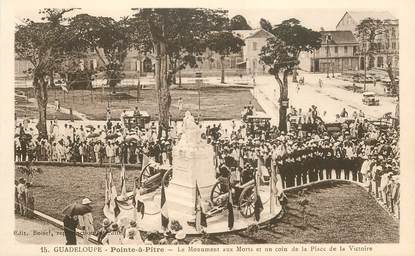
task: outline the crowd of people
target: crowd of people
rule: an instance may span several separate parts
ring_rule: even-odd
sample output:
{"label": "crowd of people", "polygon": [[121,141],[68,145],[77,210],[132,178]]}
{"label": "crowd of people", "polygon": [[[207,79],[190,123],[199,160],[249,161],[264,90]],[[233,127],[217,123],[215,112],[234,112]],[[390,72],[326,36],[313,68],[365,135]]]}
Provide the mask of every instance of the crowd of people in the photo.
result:
{"label": "crowd of people", "polygon": [[[217,177],[227,176],[233,185],[246,183],[253,179],[257,171],[261,171],[264,177],[274,171],[280,175],[283,188],[292,187],[323,179],[347,179],[365,184],[369,192],[383,204],[390,213],[399,218],[400,212],[399,182],[400,168],[399,130],[392,125],[384,127],[377,126],[366,119],[363,112],[353,112],[350,116],[344,108],[336,117],[336,129],[329,129],[323,118],[316,106],[311,106],[307,112],[291,107],[288,112],[287,132],[281,131],[266,120],[262,122],[250,122],[246,117],[255,113],[254,107],[250,104],[241,112],[242,120],[239,125],[234,121],[226,127],[220,123],[208,125],[204,129],[200,126],[203,138],[214,147]],[[137,164],[142,163],[144,155],[161,164],[172,164],[172,149],[180,135],[180,127],[173,122],[172,127],[167,137],[158,138],[154,123],[148,128],[142,129],[136,128],[127,130],[121,121],[113,125],[110,120],[103,126],[81,126],[75,127],[73,123],[65,124],[61,128],[56,121],[51,121],[49,126],[50,130],[48,138],[39,139],[26,121],[16,127],[15,145],[16,161],[39,161],[115,163],[126,163]],[[155,242],[150,239],[143,241],[133,219],[129,224],[111,223],[105,219],[100,230],[96,232],[99,242],[103,244],[149,244]],[[19,180],[16,189],[17,202],[22,202],[23,186],[24,180]],[[161,238],[158,243],[163,244],[171,243]],[[76,218],[71,222],[78,224]],[[24,213],[18,206],[17,211]]]}
{"label": "crowd of people", "polygon": [[338,124],[337,129],[328,130],[323,121],[316,106],[311,106],[307,114],[303,115],[301,109],[290,108],[289,116],[293,123],[288,123],[289,132],[279,131],[276,126],[271,126],[265,122],[252,124],[243,124],[238,128],[233,126],[231,131],[222,128],[221,124],[206,127],[207,140],[214,146],[219,175],[230,175],[233,184],[243,184],[253,179],[256,170],[275,170],[280,174],[284,188],[324,179],[339,178],[343,172],[346,179],[352,178],[353,180],[367,184],[368,190],[385,205],[390,212],[399,217],[399,177],[400,171],[399,130],[393,126],[385,127],[377,127],[365,118],[363,112],[354,112],[350,117],[344,108],[336,120]]}
{"label": "crowd of people", "polygon": [[132,129],[127,129],[120,121],[113,124],[110,120],[104,126],[98,125],[80,125],[76,127],[74,123],[66,123],[62,126],[56,121],[50,121],[48,138],[38,138],[35,130],[28,125],[28,121],[25,120],[16,127],[15,138],[15,158],[16,162],[35,161],[94,163],[139,164],[142,162],[143,154],[151,158],[160,163],[172,163],[172,148],[177,133],[176,126],[174,122],[168,138],[158,138],[156,127],[154,123],[147,128],[142,128],[136,127]]}

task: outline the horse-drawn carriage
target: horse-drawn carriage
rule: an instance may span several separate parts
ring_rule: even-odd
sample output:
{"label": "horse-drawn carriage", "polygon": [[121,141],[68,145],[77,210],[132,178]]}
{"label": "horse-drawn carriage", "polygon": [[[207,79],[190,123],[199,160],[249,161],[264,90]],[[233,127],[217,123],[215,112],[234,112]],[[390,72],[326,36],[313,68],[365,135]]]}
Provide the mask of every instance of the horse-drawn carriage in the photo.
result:
{"label": "horse-drawn carriage", "polygon": [[269,117],[266,113],[262,112],[257,112],[253,114],[245,116],[242,120],[245,124],[246,126],[247,134],[250,135],[260,128],[261,127],[265,127],[270,126],[270,123],[271,117]]}
{"label": "horse-drawn carriage", "polygon": [[130,130],[135,128],[137,127],[141,129],[146,127],[146,126],[150,121],[151,118],[147,111],[138,111],[138,113],[135,113],[135,111],[131,110],[128,111],[127,110],[125,114],[123,117],[123,121],[126,128]]}

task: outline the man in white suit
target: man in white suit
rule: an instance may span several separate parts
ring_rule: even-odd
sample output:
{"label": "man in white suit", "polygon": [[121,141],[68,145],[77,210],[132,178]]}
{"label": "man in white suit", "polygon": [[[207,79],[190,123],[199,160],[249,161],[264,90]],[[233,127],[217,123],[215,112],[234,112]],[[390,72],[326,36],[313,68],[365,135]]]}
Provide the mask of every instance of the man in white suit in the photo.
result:
{"label": "man in white suit", "polygon": [[[84,244],[87,244],[90,236],[94,232],[93,221],[92,213],[90,212],[88,212],[83,215],[79,215],[79,225],[83,231],[83,234]],[[89,198],[85,198],[82,200],[82,204],[90,206],[91,202]]]}

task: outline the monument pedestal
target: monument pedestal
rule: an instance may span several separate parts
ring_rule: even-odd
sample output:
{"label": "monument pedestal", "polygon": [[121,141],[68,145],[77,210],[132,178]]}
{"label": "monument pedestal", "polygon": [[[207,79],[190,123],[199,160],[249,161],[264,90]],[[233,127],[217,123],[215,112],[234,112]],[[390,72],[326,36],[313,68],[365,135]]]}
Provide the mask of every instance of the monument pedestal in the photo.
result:
{"label": "monument pedestal", "polygon": [[212,146],[204,142],[196,147],[193,144],[188,147],[175,148],[173,151],[173,177],[166,191],[166,198],[169,211],[179,212],[185,219],[190,220],[193,218],[194,214],[196,186],[196,182],[197,182],[202,199],[202,204],[206,207],[210,199],[210,193],[216,181],[215,169],[213,160],[214,158],[214,154]]}

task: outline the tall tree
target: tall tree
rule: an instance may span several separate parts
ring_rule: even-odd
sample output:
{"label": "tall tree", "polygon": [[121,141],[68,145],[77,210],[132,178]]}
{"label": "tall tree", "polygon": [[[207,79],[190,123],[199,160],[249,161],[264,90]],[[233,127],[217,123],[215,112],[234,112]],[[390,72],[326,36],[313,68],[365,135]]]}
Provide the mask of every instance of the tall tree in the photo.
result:
{"label": "tall tree", "polygon": [[53,77],[53,73],[58,71],[59,65],[70,57],[72,51],[76,51],[76,45],[69,43],[72,39],[67,32],[67,28],[62,23],[66,21],[65,14],[74,9],[53,9],[47,8],[39,11],[39,13],[44,15],[41,22],[35,22],[26,18],[24,24],[16,25],[15,38],[15,52],[21,58],[30,61],[33,66],[32,72],[33,80],[33,85],[37,102],[39,114],[39,118],[37,126],[40,138],[47,138],[46,112],[48,100],[48,93],[47,89],[48,81],[48,77]]}
{"label": "tall tree", "polygon": [[128,33],[130,30],[129,24],[127,18],[122,18],[119,22],[109,17],[98,17],[87,14],[80,14],[70,19],[69,28],[71,33],[77,36],[77,44],[85,48],[83,49],[92,48],[104,65],[105,76],[108,84],[114,93],[115,87],[121,80],[123,75],[123,64],[128,52],[130,45]]}
{"label": "tall tree", "polygon": [[[280,105],[279,112],[279,131],[287,131],[287,122],[286,118],[288,105],[288,76],[292,71],[294,67],[298,64],[298,60],[295,56],[290,46],[285,43],[281,39],[273,37],[268,39],[266,44],[261,50],[260,56],[260,60],[264,62],[269,68],[269,73],[274,76],[279,86],[280,95],[279,100]],[[282,71],[282,77],[279,75]]]}
{"label": "tall tree", "polygon": [[[301,51],[311,51],[319,48],[321,43],[319,33],[310,30],[301,26],[299,21],[295,19],[289,19],[291,20],[284,21],[271,32],[276,36],[267,40],[267,44],[261,49],[260,58],[266,65],[270,67],[269,73],[273,75],[279,86],[280,92],[279,105],[280,103],[279,114],[279,129],[283,131],[287,131],[287,122],[286,118],[288,105],[288,75],[299,65],[299,55]],[[282,78],[280,77],[280,73],[282,73]]]}
{"label": "tall tree", "polygon": [[[143,37],[137,37],[133,44],[139,48],[146,47],[151,41],[152,53],[156,58],[155,69],[155,73],[156,91],[159,109],[159,136],[160,138],[165,130],[166,134],[169,128],[169,119],[170,115],[169,111],[171,103],[170,89],[169,88],[172,83],[172,78],[174,74],[187,65],[194,63],[195,56],[201,54],[206,48],[206,42],[207,34],[211,31],[219,31],[227,20],[227,11],[222,10],[202,9],[148,9],[139,9],[135,15],[136,28]],[[149,37],[143,36],[148,34]]]}
{"label": "tall tree", "polygon": [[230,24],[230,29],[233,30],[251,30],[252,28],[248,25],[247,21],[244,16],[240,15],[237,15],[232,18],[231,17]]}
{"label": "tall tree", "polygon": [[[301,52],[310,52],[316,49],[319,49],[321,45],[321,37],[320,33],[312,30],[301,25],[299,20],[293,18],[285,20],[280,24],[275,27],[272,31],[273,34],[284,42],[290,49],[294,57],[298,59]],[[298,65],[293,70],[293,82],[297,82],[297,71]]]}
{"label": "tall tree", "polygon": [[[365,60],[365,68],[370,68],[374,67],[374,56],[380,49],[380,45],[376,42],[376,38],[382,34],[385,30],[384,22],[380,19],[366,18],[359,23],[356,28],[358,40],[363,43],[360,48],[361,55],[363,53]],[[368,56],[368,63],[366,63],[366,56]]]}
{"label": "tall tree", "polygon": [[231,54],[240,52],[245,44],[243,40],[240,37],[233,35],[233,33],[229,31],[224,31],[222,32],[215,32],[209,33],[209,37],[207,41],[207,47],[215,52],[220,55],[221,71],[221,84],[225,83],[225,76],[224,59]]}
{"label": "tall tree", "polygon": [[263,18],[260,19],[260,24],[261,28],[269,32],[272,32],[272,24],[267,20]]}

